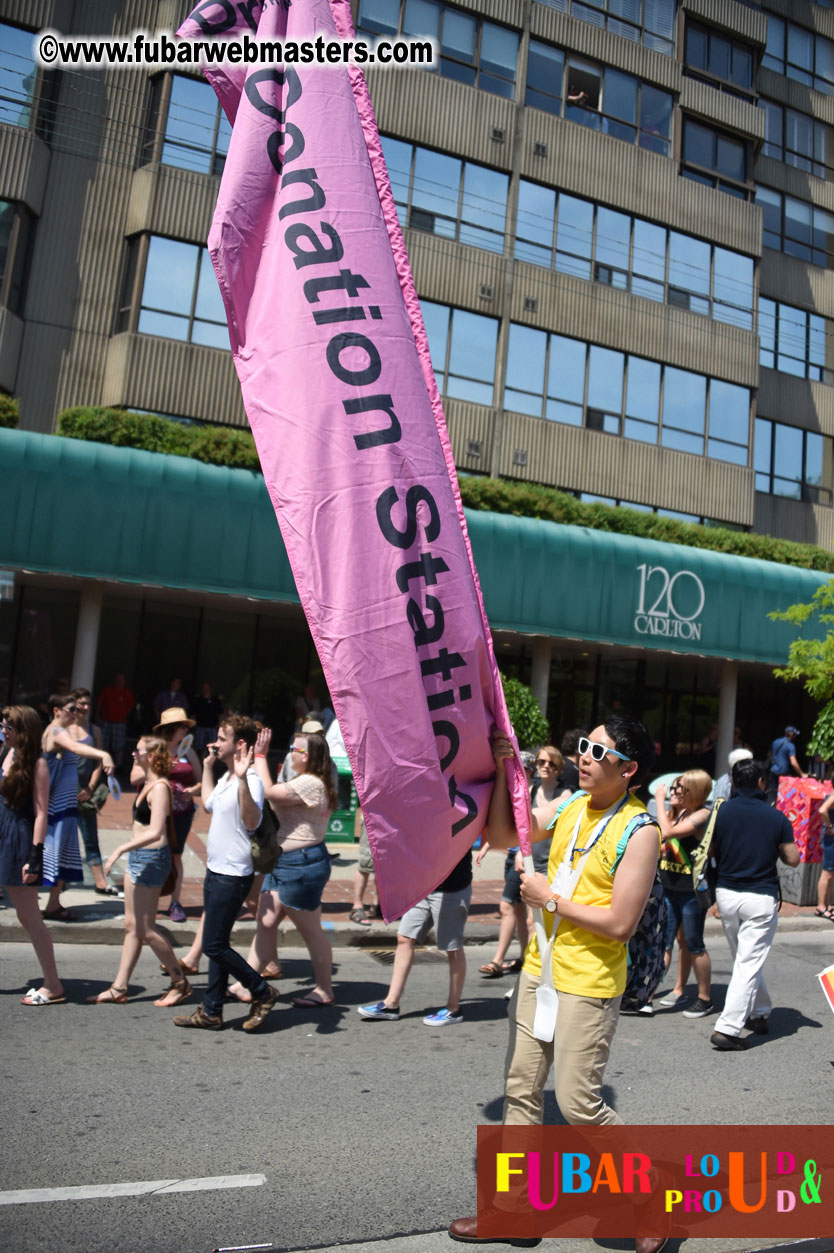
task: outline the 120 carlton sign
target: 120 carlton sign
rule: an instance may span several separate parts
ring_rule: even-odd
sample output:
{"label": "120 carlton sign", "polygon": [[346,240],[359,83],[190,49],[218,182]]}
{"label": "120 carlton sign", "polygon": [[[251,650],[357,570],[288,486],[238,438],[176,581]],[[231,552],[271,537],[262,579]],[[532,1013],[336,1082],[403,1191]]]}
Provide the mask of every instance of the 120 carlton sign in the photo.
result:
{"label": "120 carlton sign", "polygon": [[705,606],[705,590],[701,579],[692,571],[680,570],[672,575],[664,566],[653,566],[643,563],[636,567],[639,576],[638,587],[638,604],[633,626],[638,634],[700,642],[702,625],[698,620]]}

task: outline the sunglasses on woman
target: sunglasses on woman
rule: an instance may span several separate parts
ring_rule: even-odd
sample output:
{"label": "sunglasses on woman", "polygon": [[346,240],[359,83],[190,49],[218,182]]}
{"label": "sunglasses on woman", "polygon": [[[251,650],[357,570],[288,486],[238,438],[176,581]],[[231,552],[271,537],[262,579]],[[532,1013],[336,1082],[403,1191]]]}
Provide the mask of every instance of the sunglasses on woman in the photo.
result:
{"label": "sunglasses on woman", "polygon": [[592,741],[586,737],[580,737],[578,744],[578,750],[581,757],[589,753],[596,762],[602,762],[607,754],[611,754],[625,762],[629,762],[633,759],[619,751],[599,742]]}

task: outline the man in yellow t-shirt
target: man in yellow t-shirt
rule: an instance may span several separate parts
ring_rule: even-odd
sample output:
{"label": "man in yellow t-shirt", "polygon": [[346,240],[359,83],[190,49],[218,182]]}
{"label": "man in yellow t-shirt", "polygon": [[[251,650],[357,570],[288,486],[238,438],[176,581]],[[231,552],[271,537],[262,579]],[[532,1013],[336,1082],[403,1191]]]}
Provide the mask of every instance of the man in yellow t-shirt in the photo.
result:
{"label": "man in yellow t-shirt", "polygon": [[[628,790],[644,781],[652,766],[656,750],[647,729],[634,717],[615,714],[579,741],[579,788],[586,794],[569,803],[557,819],[558,799],[533,810],[533,841],[552,838],[547,874],[522,875],[522,896],[527,904],[542,910],[548,937],[560,923],[553,947],[553,983],[559,999],[553,1040],[541,1041],[533,1035],[537,989],[542,982],[540,949],[534,936],[527,948],[523,969],[510,1006],[510,1037],[505,1075],[505,1124],[539,1125],[542,1121],[544,1085],[555,1055],[554,1090],[562,1115],[571,1125],[609,1125],[623,1122],[602,1096],[603,1075],[618,1020],[619,1004],[626,982],[627,946],[645,908],[657,867],[660,838],[656,824],[649,822],[635,828],[623,852],[620,846],[628,825],[646,809]],[[518,844],[503,761],[513,753],[508,740],[495,736],[492,749],[498,766],[485,835],[493,849]],[[466,1243],[492,1243],[478,1236],[475,1218],[453,1221],[449,1235]],[[663,1240],[638,1239],[637,1253],[658,1253]],[[571,870],[575,870],[586,849],[581,873],[572,890],[565,885]]]}

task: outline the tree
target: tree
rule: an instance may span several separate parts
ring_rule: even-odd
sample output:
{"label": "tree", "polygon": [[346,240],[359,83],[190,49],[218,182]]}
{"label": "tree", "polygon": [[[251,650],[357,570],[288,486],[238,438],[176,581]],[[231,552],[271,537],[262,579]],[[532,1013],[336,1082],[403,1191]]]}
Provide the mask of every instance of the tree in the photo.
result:
{"label": "tree", "polygon": [[[829,630],[822,638],[798,637],[790,646],[787,665],[774,670],[775,677],[788,681],[802,680],[807,692],[814,700],[825,703],[816,720],[808,746],[808,752],[828,760],[834,759],[834,631]],[[800,629],[812,618],[827,626],[834,623],[834,580],[822,584],[817,588],[810,602],[796,604],[783,611],[774,611],[768,615],[773,619],[791,623]]]}
{"label": "tree", "polygon": [[531,748],[546,743],[549,738],[549,726],[541,711],[539,705],[530,688],[517,679],[501,678],[510,719],[521,749]]}

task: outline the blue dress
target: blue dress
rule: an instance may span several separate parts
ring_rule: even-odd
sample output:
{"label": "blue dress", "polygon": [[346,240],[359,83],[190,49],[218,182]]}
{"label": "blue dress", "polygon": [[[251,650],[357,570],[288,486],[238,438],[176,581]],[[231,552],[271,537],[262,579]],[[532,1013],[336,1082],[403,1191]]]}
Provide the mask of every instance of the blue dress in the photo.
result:
{"label": "blue dress", "polygon": [[21,809],[15,809],[8,805],[4,797],[0,793],[0,886],[22,886],[22,867],[26,863],[32,838],[34,822],[34,809],[31,797]]}
{"label": "blue dress", "polygon": [[47,833],[44,846],[43,867],[43,881],[45,886],[52,886],[58,879],[68,882],[79,882],[84,880],[78,835],[77,812],[78,777],[78,757],[74,752],[62,750],[44,753],[49,772],[50,788]]}

